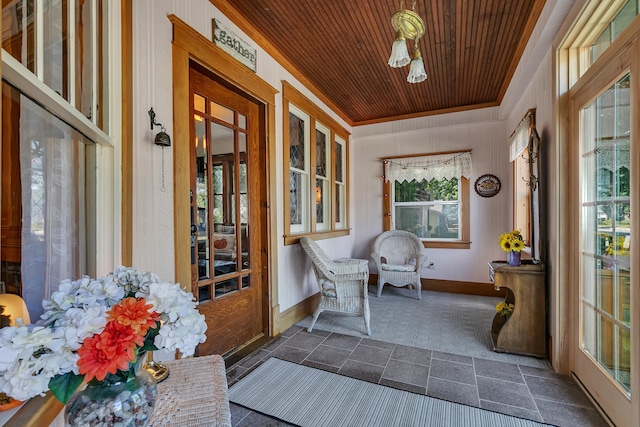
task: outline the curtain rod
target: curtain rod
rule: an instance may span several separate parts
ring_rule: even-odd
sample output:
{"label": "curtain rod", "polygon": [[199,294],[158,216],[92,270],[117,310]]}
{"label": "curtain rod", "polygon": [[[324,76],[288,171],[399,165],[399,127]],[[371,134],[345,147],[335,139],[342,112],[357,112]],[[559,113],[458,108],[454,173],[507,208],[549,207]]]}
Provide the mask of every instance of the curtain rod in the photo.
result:
{"label": "curtain rod", "polygon": [[405,155],[391,156],[379,158],[380,162],[381,161],[396,159],[401,159],[419,157],[432,156],[441,155],[465,153],[471,153],[473,149],[468,149],[464,150],[459,150],[449,151],[430,153],[419,154]]}

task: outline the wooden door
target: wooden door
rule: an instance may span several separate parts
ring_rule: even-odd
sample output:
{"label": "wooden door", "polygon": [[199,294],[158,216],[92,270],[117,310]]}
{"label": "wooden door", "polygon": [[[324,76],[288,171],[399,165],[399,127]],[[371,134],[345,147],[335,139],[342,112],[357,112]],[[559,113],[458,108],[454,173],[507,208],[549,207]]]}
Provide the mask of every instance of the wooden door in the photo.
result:
{"label": "wooden door", "polygon": [[259,253],[262,245],[262,227],[260,213],[260,177],[265,175],[260,160],[259,136],[260,122],[258,105],[246,97],[197,70],[191,67],[190,80],[192,130],[191,171],[191,272],[193,293],[199,301],[199,311],[205,315],[208,328],[206,342],[200,346],[200,355],[229,353],[263,334],[263,296]]}

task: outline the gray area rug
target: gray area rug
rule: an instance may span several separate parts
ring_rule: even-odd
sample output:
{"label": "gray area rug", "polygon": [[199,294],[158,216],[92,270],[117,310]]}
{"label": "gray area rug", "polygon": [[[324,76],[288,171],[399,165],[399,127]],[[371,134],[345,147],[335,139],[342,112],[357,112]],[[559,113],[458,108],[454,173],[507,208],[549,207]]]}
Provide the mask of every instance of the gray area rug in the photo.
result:
{"label": "gray area rug", "polygon": [[[386,285],[380,298],[375,297],[376,286],[370,286],[369,299],[371,315],[371,339],[438,351],[540,368],[551,368],[548,360],[492,351],[490,331],[496,304],[503,300],[499,298],[426,291],[422,291],[422,300],[416,299],[416,292],[407,288],[398,288]],[[314,329],[362,337],[367,337],[363,318],[339,313],[323,312],[318,319]],[[310,325],[313,316],[308,316],[296,324],[305,328]]]}
{"label": "gray area rug", "polygon": [[536,422],[395,389],[276,359],[270,358],[229,389],[229,398],[232,402],[300,426],[342,427],[375,426],[460,426],[531,427],[548,426]]}

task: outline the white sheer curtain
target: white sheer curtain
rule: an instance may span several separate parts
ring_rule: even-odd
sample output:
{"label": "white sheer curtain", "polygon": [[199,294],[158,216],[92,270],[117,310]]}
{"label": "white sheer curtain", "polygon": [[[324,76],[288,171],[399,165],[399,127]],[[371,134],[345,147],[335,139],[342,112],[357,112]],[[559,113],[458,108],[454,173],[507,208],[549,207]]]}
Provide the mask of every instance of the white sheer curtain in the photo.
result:
{"label": "white sheer curtain", "polygon": [[59,282],[64,279],[76,279],[78,275],[79,241],[79,205],[77,184],[78,158],[73,129],[24,96],[20,97],[20,162],[22,193],[21,275],[23,296],[32,318],[37,320],[42,312],[42,301],[58,288]]}

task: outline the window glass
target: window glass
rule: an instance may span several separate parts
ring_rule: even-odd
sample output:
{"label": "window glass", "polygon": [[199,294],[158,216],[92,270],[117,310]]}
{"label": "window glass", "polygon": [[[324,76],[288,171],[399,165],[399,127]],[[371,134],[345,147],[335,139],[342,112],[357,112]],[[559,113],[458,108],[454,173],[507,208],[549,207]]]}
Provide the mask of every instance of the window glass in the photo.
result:
{"label": "window glass", "polygon": [[66,57],[67,47],[68,21],[65,16],[67,12],[66,1],[58,0],[43,0],[44,15],[43,24],[43,81],[48,86],[66,99],[68,99],[67,80],[68,82],[68,62]]}
{"label": "window glass", "polygon": [[308,214],[311,204],[309,197],[310,190],[309,185],[310,180],[308,167],[309,157],[309,140],[310,118],[300,110],[291,105],[289,116],[289,162],[290,168],[289,191],[290,196],[289,198],[290,226],[292,232],[305,232],[309,231],[310,218],[308,218]]}
{"label": "window glass", "polygon": [[336,228],[346,228],[345,220],[346,212],[346,182],[345,184],[346,171],[344,159],[345,158],[346,146],[345,141],[336,137],[334,150],[335,162],[335,208],[334,206]]}
{"label": "window glass", "polygon": [[327,197],[330,193],[329,167],[330,159],[330,146],[329,142],[330,134],[329,130],[325,126],[317,125],[316,130],[316,137],[315,141],[316,153],[315,163],[316,175],[315,194],[316,230],[326,230],[330,228],[331,223],[330,209],[331,203],[329,198]]}
{"label": "window glass", "polygon": [[394,229],[409,231],[423,239],[460,239],[460,225],[459,179],[451,179],[412,181],[394,182],[394,198],[393,221],[395,225]]}
{"label": "window glass", "polygon": [[30,71],[35,74],[35,0],[19,0],[12,2],[3,2],[2,17],[2,48]]}
{"label": "window glass", "polygon": [[622,32],[631,22],[638,13],[638,9],[637,0],[627,0],[620,10],[597,38],[590,48],[590,63],[593,64],[609,46]]}
{"label": "window glass", "polygon": [[305,131],[305,121],[301,118],[292,113],[289,116],[290,125],[289,130],[289,139],[290,143],[289,148],[289,155],[291,168],[303,170],[305,169],[305,148],[306,144]]}
{"label": "window glass", "polygon": [[471,151],[421,154],[405,157],[394,157],[382,159],[384,172],[383,187],[383,230],[403,230],[413,233],[421,239],[425,247],[464,249],[470,248],[469,205],[469,179],[465,177],[472,174]]}
{"label": "window glass", "polygon": [[284,239],[286,245],[298,243],[300,234],[308,235],[315,234],[314,239],[330,238],[349,234],[347,219],[347,169],[348,133],[338,123],[286,82],[283,82],[283,100],[286,112],[283,116],[283,127],[286,131],[283,140],[284,162],[289,164],[288,181],[285,176],[284,201],[284,209],[289,211],[285,220],[285,232]]}
{"label": "window glass", "polygon": [[38,318],[42,311],[42,300],[50,297],[63,279],[79,277],[87,271],[88,255],[87,241],[95,241],[95,215],[88,210],[89,200],[95,200],[95,180],[92,171],[95,167],[95,151],[92,141],[52,114],[7,84],[3,84],[2,135],[2,223],[1,274],[9,292],[22,295],[32,316]]}
{"label": "window glass", "polygon": [[[45,84],[106,133],[110,133],[109,124],[109,109],[110,101],[106,95],[108,91],[109,73],[107,35],[108,30],[109,2],[100,0],[70,2],[63,0],[43,0],[39,2],[33,0],[3,1],[2,16],[2,48]],[[40,13],[35,9],[39,4],[42,8]],[[73,16],[74,22],[69,22],[69,16]]]}

